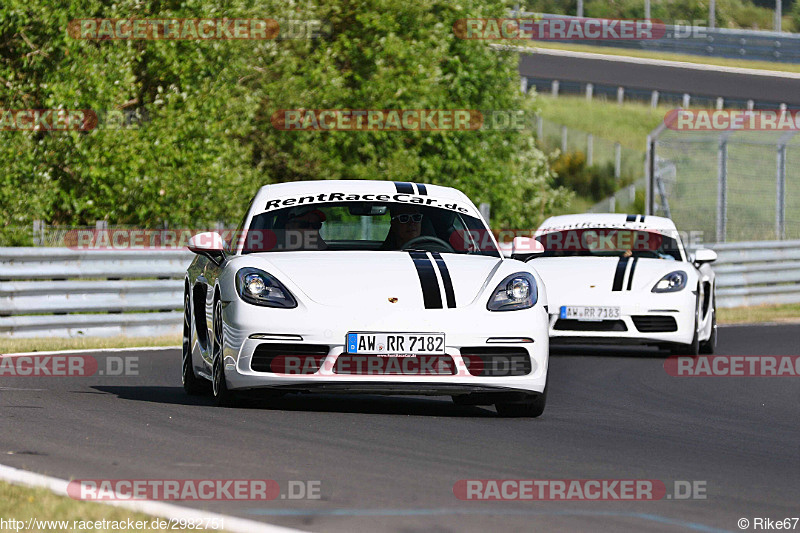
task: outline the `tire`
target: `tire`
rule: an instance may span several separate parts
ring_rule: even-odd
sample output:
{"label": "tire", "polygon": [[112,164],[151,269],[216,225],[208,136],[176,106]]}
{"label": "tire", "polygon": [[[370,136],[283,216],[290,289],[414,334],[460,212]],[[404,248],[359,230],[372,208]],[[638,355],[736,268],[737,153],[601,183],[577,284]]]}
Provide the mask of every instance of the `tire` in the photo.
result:
{"label": "tire", "polygon": [[189,395],[204,395],[211,391],[210,383],[206,380],[195,375],[192,362],[191,329],[191,310],[189,294],[187,290],[184,299],[183,336],[182,349],[182,384],[185,392]]}
{"label": "tire", "polygon": [[525,417],[536,418],[543,414],[546,404],[547,392],[548,388],[546,383],[545,387],[541,394],[531,395],[531,397],[521,402],[513,402],[496,403],[495,407],[499,416],[507,418],[517,417]]}
{"label": "tire", "polygon": [[700,352],[704,354],[713,354],[716,348],[717,342],[716,302],[714,301],[712,308],[712,314],[711,333],[709,339],[700,343]]}
{"label": "tire", "polygon": [[672,346],[671,353],[675,355],[695,356],[699,354],[700,349],[699,336],[699,308],[697,308],[695,315],[694,332],[693,339],[691,344],[677,344]]}
{"label": "tire", "polygon": [[238,403],[238,398],[236,393],[228,389],[224,373],[223,356],[223,338],[222,315],[222,308],[220,300],[215,300],[213,316],[213,332],[214,338],[213,347],[212,392],[217,406],[222,407],[235,407]]}

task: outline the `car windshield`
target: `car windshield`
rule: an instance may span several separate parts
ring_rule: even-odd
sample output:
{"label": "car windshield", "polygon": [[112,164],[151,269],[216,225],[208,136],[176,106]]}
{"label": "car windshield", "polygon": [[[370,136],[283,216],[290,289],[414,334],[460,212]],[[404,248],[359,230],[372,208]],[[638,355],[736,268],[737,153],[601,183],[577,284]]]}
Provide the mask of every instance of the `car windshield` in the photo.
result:
{"label": "car windshield", "polygon": [[682,261],[679,245],[676,239],[662,233],[653,231],[619,229],[613,228],[588,228],[546,232],[535,238],[543,245],[545,250],[541,257],[573,257],[580,256],[603,257],[632,257],[651,258]]}
{"label": "car windshield", "polygon": [[420,250],[448,253],[487,255],[501,257],[492,239],[486,238],[488,231],[481,219],[445,208],[394,202],[335,202],[309,204],[269,211],[254,216],[243,238],[242,253],[266,252],[367,250],[373,251]]}

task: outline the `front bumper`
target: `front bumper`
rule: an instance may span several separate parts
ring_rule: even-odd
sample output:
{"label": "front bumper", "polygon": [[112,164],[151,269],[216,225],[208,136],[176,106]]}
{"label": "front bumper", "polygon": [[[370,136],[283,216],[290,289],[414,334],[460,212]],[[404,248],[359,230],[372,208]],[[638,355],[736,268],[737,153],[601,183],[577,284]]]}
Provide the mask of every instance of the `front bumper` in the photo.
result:
{"label": "front bumper", "polygon": [[[357,310],[318,306],[311,308],[302,305],[295,309],[275,309],[256,306],[234,300],[223,309],[225,370],[228,387],[233,390],[266,388],[305,391],[358,392],[393,394],[447,395],[489,391],[537,393],[544,391],[548,365],[549,342],[546,313],[541,302],[531,309],[505,312],[490,312],[478,305],[454,309],[385,311],[372,309]],[[395,374],[365,375],[339,374],[334,371],[337,357],[345,352],[346,334],[355,331],[434,333],[445,333],[445,353],[453,359],[455,375],[401,375]],[[254,339],[251,335],[282,335],[297,345],[323,345],[329,348],[319,371],[303,375],[255,371],[251,367],[254,352],[261,343],[281,344],[282,340]],[[531,373],[521,376],[475,376],[470,374],[460,351],[468,347],[512,347],[526,349],[530,358]],[[534,342],[486,342],[490,339],[508,339],[527,337]]]}
{"label": "front bumper", "polygon": [[[574,305],[620,306],[620,321],[622,325],[608,323],[603,325],[587,321],[560,322],[560,306],[552,306],[549,318],[549,333],[552,344],[650,344],[671,343],[690,344],[694,336],[695,326],[696,297],[694,292],[688,291],[673,295],[661,295],[644,304],[636,302],[616,302],[611,298],[597,302],[582,302],[569,304]],[[675,321],[674,331],[660,331],[657,329],[673,329],[653,327],[658,322],[668,323],[670,318]]]}

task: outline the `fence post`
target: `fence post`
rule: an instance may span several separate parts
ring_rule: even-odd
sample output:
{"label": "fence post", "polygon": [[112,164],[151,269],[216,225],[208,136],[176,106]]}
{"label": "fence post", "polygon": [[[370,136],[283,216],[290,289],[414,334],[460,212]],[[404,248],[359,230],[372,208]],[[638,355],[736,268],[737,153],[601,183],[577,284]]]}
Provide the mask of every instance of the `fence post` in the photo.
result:
{"label": "fence post", "polygon": [[782,241],[785,237],[785,197],[786,175],[786,144],[782,144],[778,146],[777,155],[777,159],[776,208],[776,238]]}
{"label": "fence post", "polygon": [[591,166],[593,163],[593,135],[588,133],[587,138],[587,155],[586,162],[587,166]]}
{"label": "fence post", "polygon": [[33,246],[44,246],[44,222],[41,220],[33,220]]}
{"label": "fence post", "polygon": [[651,94],[651,107],[655,109],[658,105],[659,93],[657,90],[653,90]]}
{"label": "fence post", "polygon": [[559,89],[559,80],[553,80],[551,86],[551,96],[555,98],[558,97]]}
{"label": "fence post", "polygon": [[682,106],[684,109],[688,109],[690,105],[690,96],[688,93],[684,93],[682,97]]}
{"label": "fence post", "polygon": [[528,90],[528,82],[527,77],[521,77],[521,91],[523,94],[527,94]]}
{"label": "fence post", "polygon": [[719,110],[723,110],[724,106],[724,98],[722,97],[717,97],[716,100],[716,109]]}
{"label": "fence post", "polygon": [[562,126],[562,132],[561,130],[562,136],[561,143],[562,153],[566,153],[567,151],[568,135],[568,130],[566,126]]}
{"label": "fence post", "polygon": [[537,115],[537,138],[540,144],[541,143],[543,142],[543,120],[541,116],[542,115]]}
{"label": "fence post", "polygon": [[621,176],[621,145],[618,141],[614,145],[615,151],[614,174],[615,179],[619,179]]}
{"label": "fence post", "polygon": [[728,135],[724,134],[721,137],[718,150],[718,185],[716,237],[716,242],[721,243],[726,241],[727,209],[727,159]]}
{"label": "fence post", "polygon": [[591,101],[593,97],[593,84],[591,83],[587,83],[586,88],[586,100]]}
{"label": "fence post", "polygon": [[624,87],[621,86],[617,88],[617,101],[618,105],[623,105],[624,101]]}
{"label": "fence post", "polygon": [[716,24],[715,16],[716,12],[715,0],[709,0],[709,15],[708,26],[710,29],[714,29]]}

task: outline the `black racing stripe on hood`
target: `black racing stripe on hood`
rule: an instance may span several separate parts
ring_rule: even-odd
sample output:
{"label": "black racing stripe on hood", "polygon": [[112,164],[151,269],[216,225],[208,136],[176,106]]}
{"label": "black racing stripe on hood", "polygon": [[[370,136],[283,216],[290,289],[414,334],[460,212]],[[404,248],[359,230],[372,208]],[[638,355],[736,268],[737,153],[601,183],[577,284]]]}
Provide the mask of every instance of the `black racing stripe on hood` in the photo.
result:
{"label": "black racing stripe on hood", "polygon": [[412,258],[418,274],[423,295],[424,305],[426,309],[439,309],[443,308],[441,293],[439,287],[437,278],[431,261],[425,252],[417,251],[409,251],[410,257]]}
{"label": "black racing stripe on hood", "polygon": [[396,188],[396,192],[399,193],[414,194],[414,189],[411,183],[407,182],[394,182]]}
{"label": "black racing stripe on hood", "polygon": [[632,285],[634,274],[638,259],[638,257],[634,257],[632,262],[628,280],[627,289],[627,290],[631,290],[632,289]]}
{"label": "black racing stripe on hood", "polygon": [[452,280],[445,262],[439,252],[432,252],[432,256],[433,256],[439,269],[442,279],[445,291],[445,295],[448,308],[456,308],[456,303]]}
{"label": "black racing stripe on hood", "polygon": [[627,257],[620,257],[617,265],[612,287],[612,291],[622,291],[623,283],[625,272],[629,258]]}

